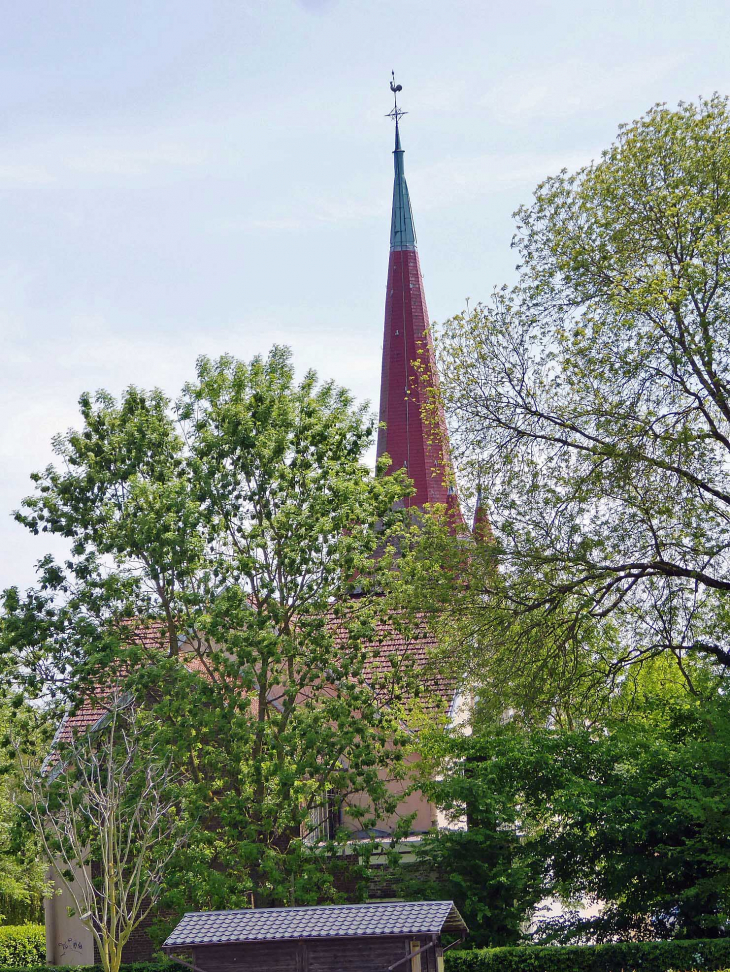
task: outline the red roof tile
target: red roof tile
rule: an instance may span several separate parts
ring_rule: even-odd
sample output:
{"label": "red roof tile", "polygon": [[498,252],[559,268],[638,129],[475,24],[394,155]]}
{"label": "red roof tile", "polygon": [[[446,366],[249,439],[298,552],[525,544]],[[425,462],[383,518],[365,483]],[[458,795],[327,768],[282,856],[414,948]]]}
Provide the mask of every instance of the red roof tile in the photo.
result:
{"label": "red roof tile", "polygon": [[[427,711],[434,712],[448,709],[454,698],[455,683],[434,671],[431,664],[431,656],[438,642],[421,617],[415,625],[405,626],[400,621],[375,623],[376,636],[364,644],[368,657],[363,675],[368,683],[383,680],[403,662],[423,672],[421,701]],[[105,693],[101,687],[94,696],[64,718],[56,738],[56,742],[70,742],[72,738],[87,730],[100,720],[109,711],[104,699]],[[150,648],[165,648],[166,634],[162,622],[133,628],[132,637],[136,642]],[[330,624],[335,628],[335,645],[345,643],[347,636],[343,621],[332,616]],[[205,666],[196,655],[189,655],[184,661],[190,671],[205,674]]]}

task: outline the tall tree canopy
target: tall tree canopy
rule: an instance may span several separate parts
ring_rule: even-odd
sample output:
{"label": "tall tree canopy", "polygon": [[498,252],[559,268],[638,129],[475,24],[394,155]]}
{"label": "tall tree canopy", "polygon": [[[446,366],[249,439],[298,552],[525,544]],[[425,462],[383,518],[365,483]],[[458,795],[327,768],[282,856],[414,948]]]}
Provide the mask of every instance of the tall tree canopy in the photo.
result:
{"label": "tall tree canopy", "polygon": [[319,385],[312,373],[296,384],[288,352],[276,347],[268,358],[245,363],[227,357],[199,362],[197,380],[187,385],[173,407],[162,394],[130,388],[118,402],[106,393],[81,397],[82,427],[54,441],[61,463],[35,476],[36,491],[17,516],[32,532],[51,532],[69,538],[73,553],[65,564],[43,560],[35,590],[4,592],[2,675],[27,692],[71,706],[104,706],[104,688],[112,681],[149,707],[156,720],[161,741],[187,780],[183,803],[195,824],[190,840],[168,868],[168,904],[212,908],[242,905],[253,890],[260,902],[303,902],[333,892],[328,856],[308,843],[336,837],[329,825],[343,806],[363,830],[396,805],[388,781],[401,774],[408,738],[404,727],[417,694],[409,650],[380,652],[375,633],[388,608],[384,582],[376,584],[378,546],[400,515],[392,508],[410,487],[402,474],[377,478],[362,461],[373,435],[373,418],[333,384]]}
{"label": "tall tree canopy", "polygon": [[602,686],[652,654],[672,653],[693,692],[710,691],[730,673],[730,474],[730,111],[727,99],[717,96],[671,110],[660,104],[621,132],[600,160],[572,174],[565,171],[539,185],[532,204],[519,210],[515,245],[521,258],[519,286],[446,323],[441,336],[442,388],[461,471],[481,488],[494,533],[494,543],[473,560],[482,577],[454,603],[471,658],[520,705],[566,708],[595,699],[597,673]]}

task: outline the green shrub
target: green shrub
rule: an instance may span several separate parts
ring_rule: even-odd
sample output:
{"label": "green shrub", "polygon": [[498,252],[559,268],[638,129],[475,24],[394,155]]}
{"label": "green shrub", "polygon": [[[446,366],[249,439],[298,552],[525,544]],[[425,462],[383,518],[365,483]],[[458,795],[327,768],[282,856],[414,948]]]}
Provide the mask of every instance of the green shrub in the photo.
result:
{"label": "green shrub", "polygon": [[43,963],[45,959],[45,933],[44,926],[39,924],[29,924],[16,926],[0,926],[0,966],[35,966]]}
{"label": "green shrub", "polygon": [[[120,967],[120,972],[184,972],[183,967],[168,960],[153,961],[124,964]],[[11,967],[0,965],[0,972],[67,972],[75,967],[65,966],[50,966],[36,962],[35,964],[26,966],[15,966]],[[101,964],[92,966],[76,967],[81,972],[103,972]]]}
{"label": "green shrub", "polygon": [[717,972],[730,969],[730,939],[611,943],[592,946],[522,946],[445,952],[446,972],[630,972],[670,972]]}
{"label": "green shrub", "polygon": [[[612,943],[594,946],[523,946],[456,951],[451,949],[445,955],[446,972],[671,972],[730,972],[730,939]],[[119,972],[182,972],[182,967],[168,960],[123,964]],[[52,967],[44,965],[37,951],[33,960],[24,965],[0,966],[0,972],[68,972],[68,967]],[[31,930],[37,940],[45,950],[43,926],[19,926],[12,929],[13,933]],[[0,928],[0,956],[5,956],[3,933],[10,929]],[[88,966],[83,972],[102,972],[101,966]]]}

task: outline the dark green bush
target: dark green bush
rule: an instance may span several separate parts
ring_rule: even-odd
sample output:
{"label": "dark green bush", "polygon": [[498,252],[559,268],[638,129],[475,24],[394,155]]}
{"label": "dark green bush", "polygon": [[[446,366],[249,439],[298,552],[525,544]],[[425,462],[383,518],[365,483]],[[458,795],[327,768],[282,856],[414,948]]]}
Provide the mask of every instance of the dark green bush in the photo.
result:
{"label": "dark green bush", "polygon": [[[522,946],[464,951],[449,950],[445,955],[446,972],[671,972],[730,972],[730,939],[613,943],[594,946]],[[162,960],[122,965],[120,972],[173,972],[182,968],[175,963]],[[49,967],[36,959],[32,965],[17,966],[0,966],[0,972],[68,972],[68,967]],[[102,972],[101,966],[88,966],[83,972]],[[42,926],[21,926],[35,929],[43,932]],[[0,928],[0,934],[7,929]]]}
{"label": "dark green bush", "polygon": [[45,933],[44,926],[40,924],[29,924],[25,925],[16,925],[0,926],[0,966],[35,966],[43,963],[45,959]]}
{"label": "dark green bush", "polygon": [[639,972],[693,972],[713,972],[730,969],[730,939],[611,943],[592,946],[522,946],[458,951],[452,950],[445,954],[446,972],[627,972],[635,970]]}
{"label": "dark green bush", "polygon": [[[183,967],[177,963],[164,960],[123,964],[120,968],[120,972],[184,972]],[[0,972],[69,972],[70,966],[51,966],[39,963],[26,966],[8,966],[0,965]],[[79,967],[79,972],[103,972],[101,965]]]}

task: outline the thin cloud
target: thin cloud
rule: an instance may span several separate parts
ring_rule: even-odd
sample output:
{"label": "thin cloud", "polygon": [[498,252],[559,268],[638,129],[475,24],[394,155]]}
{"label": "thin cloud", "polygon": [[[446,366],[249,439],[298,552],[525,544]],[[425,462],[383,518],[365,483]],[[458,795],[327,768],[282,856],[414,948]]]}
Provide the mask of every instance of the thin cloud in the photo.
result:
{"label": "thin cloud", "polygon": [[686,60],[684,55],[675,54],[653,57],[611,66],[601,66],[581,58],[573,58],[543,69],[510,74],[492,87],[479,102],[501,124],[525,124],[540,119],[562,119],[588,111],[597,111],[661,80],[677,69]]}
{"label": "thin cloud", "polygon": [[201,167],[208,163],[208,151],[187,138],[172,138],[162,133],[141,136],[139,132],[101,131],[92,133],[80,132],[63,135],[52,133],[32,141],[18,141],[17,145],[7,144],[4,148],[4,161],[0,168],[0,181],[31,185],[54,183],[78,174],[134,178],[145,177],[163,169]]}
{"label": "thin cloud", "polygon": [[542,155],[531,153],[489,154],[468,158],[453,158],[416,170],[409,180],[419,201],[418,210],[440,209],[462,201],[522,188],[529,192],[541,181],[565,168],[571,171],[589,163],[600,154],[599,150],[586,150],[581,152]]}
{"label": "thin cloud", "polygon": [[0,166],[0,182],[7,182],[31,185],[46,184],[51,183],[55,180],[55,176],[47,169],[43,167],[30,164],[19,163],[14,165],[4,165]]}
{"label": "thin cloud", "polygon": [[65,167],[73,171],[91,174],[122,176],[132,177],[144,176],[159,168],[180,167],[195,167],[204,165],[207,157],[204,151],[187,143],[162,142],[136,149],[112,145],[93,145],[77,149],[62,161]]}

